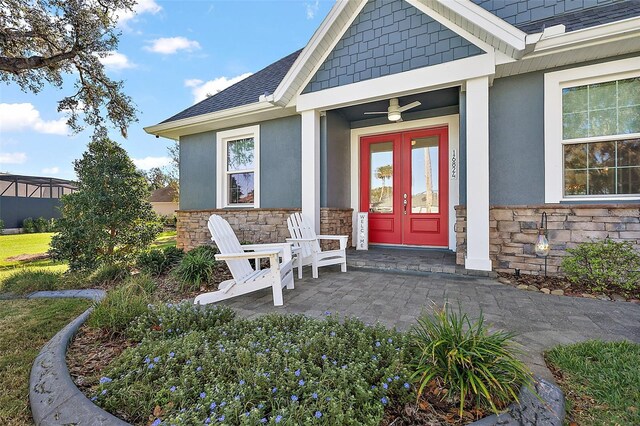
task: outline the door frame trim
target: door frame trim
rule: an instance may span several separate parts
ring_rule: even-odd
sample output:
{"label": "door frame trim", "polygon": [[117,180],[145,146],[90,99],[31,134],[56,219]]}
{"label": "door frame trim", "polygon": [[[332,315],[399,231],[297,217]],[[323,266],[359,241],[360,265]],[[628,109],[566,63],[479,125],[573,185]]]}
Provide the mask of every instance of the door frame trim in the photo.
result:
{"label": "door frame trim", "polygon": [[[445,116],[368,127],[352,129],[350,137],[351,177],[351,206],[354,212],[354,223],[356,223],[355,216],[360,210],[360,137],[388,133],[392,133],[436,127],[448,126],[449,152],[448,151],[449,179],[448,231],[449,250],[456,251],[456,237],[454,228],[456,219],[455,207],[459,202],[460,163],[459,134],[459,113]],[[451,169],[454,150],[456,154],[456,176],[452,178]],[[353,228],[353,242],[357,241],[357,229]]]}

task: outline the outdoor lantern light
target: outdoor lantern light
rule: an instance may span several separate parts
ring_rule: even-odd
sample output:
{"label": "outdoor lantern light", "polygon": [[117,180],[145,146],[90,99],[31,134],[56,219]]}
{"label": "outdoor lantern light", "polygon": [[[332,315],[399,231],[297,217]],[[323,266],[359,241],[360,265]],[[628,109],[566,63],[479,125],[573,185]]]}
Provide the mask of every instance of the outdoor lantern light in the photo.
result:
{"label": "outdoor lantern light", "polygon": [[536,242],[535,247],[535,254],[540,257],[544,257],[545,261],[545,278],[547,275],[547,257],[550,251],[550,247],[549,242],[547,236],[547,216],[546,212],[543,212]]}

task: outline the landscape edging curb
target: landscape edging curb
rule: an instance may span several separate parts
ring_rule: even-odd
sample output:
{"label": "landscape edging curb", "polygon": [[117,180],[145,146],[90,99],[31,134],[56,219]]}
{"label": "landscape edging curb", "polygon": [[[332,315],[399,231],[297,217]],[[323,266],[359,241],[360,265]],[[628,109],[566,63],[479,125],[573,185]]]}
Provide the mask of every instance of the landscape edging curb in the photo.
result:
{"label": "landscape edging curb", "polygon": [[[29,397],[33,420],[36,425],[87,425],[124,426],[128,424],[100,408],[88,399],[73,383],[66,364],[66,355],[67,347],[80,326],[87,320],[94,307],[90,307],[56,334],[42,349],[34,362],[31,370],[29,386]],[[104,296],[104,292],[94,292],[94,294],[85,297],[94,300],[99,300]],[[70,297],[84,297],[77,292]]]}

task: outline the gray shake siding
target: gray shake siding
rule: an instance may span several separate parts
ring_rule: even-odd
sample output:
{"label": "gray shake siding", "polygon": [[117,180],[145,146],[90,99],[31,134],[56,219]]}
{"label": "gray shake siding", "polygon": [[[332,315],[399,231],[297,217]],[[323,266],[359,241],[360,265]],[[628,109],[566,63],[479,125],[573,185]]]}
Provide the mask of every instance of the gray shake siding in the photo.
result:
{"label": "gray shake siding", "polygon": [[[301,207],[301,185],[300,181],[301,171],[301,120],[299,115],[257,123],[260,127],[260,205],[264,208],[276,208]],[[180,142],[180,210],[212,209],[216,207],[216,132],[213,131],[181,137]]]}
{"label": "gray shake siding", "polygon": [[379,77],[443,63],[480,54],[482,50],[402,0],[370,0],[327,58],[303,92],[308,93]]}

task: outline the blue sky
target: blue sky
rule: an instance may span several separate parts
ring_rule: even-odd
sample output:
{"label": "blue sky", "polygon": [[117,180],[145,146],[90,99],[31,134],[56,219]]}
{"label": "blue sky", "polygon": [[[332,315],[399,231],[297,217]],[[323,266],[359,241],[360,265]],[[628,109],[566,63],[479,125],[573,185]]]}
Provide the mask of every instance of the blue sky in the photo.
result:
{"label": "blue sky", "polygon": [[[116,130],[111,132],[111,137],[123,145],[140,168],[168,165],[167,148],[171,141],[146,134],[142,128],[155,124],[190,106],[207,94],[220,90],[248,73],[255,72],[305,45],[335,2],[330,0],[189,1],[138,0],[138,13],[121,20],[122,34],[118,51],[105,62],[111,78],[125,81],[125,93],[132,97],[139,111],[139,122],[130,126],[128,139],[123,139]],[[57,112],[57,101],[73,91],[71,76],[63,89],[47,88],[37,95],[21,92],[17,85],[0,83],[0,171],[20,174],[74,178],[72,161],[81,156],[91,135],[90,130],[72,136],[66,127],[64,115]]]}

